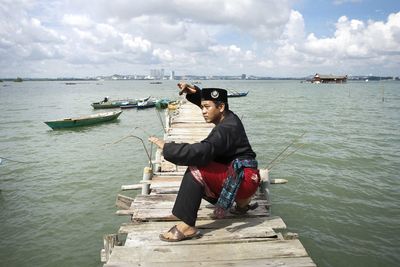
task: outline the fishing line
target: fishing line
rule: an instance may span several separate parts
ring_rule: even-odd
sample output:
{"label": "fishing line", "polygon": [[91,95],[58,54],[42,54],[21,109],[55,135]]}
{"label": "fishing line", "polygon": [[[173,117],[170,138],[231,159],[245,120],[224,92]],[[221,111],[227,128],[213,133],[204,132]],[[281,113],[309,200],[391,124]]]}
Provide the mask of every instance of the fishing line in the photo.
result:
{"label": "fishing line", "polygon": [[[103,146],[116,144],[128,138],[133,137],[138,139],[141,140],[141,141],[143,145],[147,155],[151,163],[152,154],[153,150],[153,143],[150,143],[150,154],[145,146],[143,139],[135,135],[131,134],[131,135],[126,136],[116,141],[111,143],[107,143],[103,145]],[[136,126],[134,129],[136,130],[137,129],[141,130],[144,133],[150,137],[150,136],[154,136],[154,135],[150,133],[143,128],[139,126]],[[151,165],[152,167],[152,164]]]}
{"label": "fishing line", "polygon": [[34,163],[39,163],[39,161],[21,161],[15,160],[8,158],[4,157],[0,157],[0,165],[4,162],[2,161],[7,161],[19,163],[25,164]]}
{"label": "fishing line", "polygon": [[142,131],[147,135],[149,136],[153,136],[154,135],[148,132],[148,131],[143,128],[139,126],[137,126],[133,129],[138,129]]}
{"label": "fishing line", "polygon": [[275,166],[283,161],[291,155],[298,151],[301,148],[306,144],[301,144],[301,145],[297,147],[298,148],[288,154],[284,157],[278,161],[274,164],[271,165],[266,169],[270,170]]}
{"label": "fishing line", "polygon": [[128,138],[132,137],[140,140],[142,144],[147,156],[149,160],[150,169],[151,168],[153,168],[152,160],[151,159],[151,154],[149,154],[148,149],[147,149],[143,140],[143,139],[135,135],[128,135],[130,136],[126,136],[111,144],[116,144]]}
{"label": "fishing line", "polygon": [[[275,165],[273,163],[285,152],[293,145],[296,141],[304,136],[306,132],[302,132],[304,133],[300,135],[300,136],[296,138],[275,157],[268,165],[267,169],[270,169],[270,165],[271,166]],[[295,151],[297,151],[296,149]]]}
{"label": "fishing line", "polygon": [[163,132],[166,133],[166,130],[160,114],[156,108],[155,111],[156,112],[160,122],[162,126]]}

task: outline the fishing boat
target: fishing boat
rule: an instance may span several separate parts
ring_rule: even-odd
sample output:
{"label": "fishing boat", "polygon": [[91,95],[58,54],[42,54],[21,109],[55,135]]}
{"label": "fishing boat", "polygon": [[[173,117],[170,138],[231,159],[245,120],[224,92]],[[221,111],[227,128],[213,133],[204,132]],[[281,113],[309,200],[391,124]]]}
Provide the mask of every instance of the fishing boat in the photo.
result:
{"label": "fishing boat", "polygon": [[127,109],[136,108],[138,107],[138,103],[146,101],[150,99],[150,95],[149,97],[141,99],[139,99],[133,102],[127,103],[125,103],[121,105],[120,106],[121,109]]}
{"label": "fishing boat", "polygon": [[95,109],[105,109],[114,108],[118,108],[122,105],[126,105],[131,103],[132,100],[126,99],[128,100],[110,100],[106,98],[103,101],[97,102],[92,103],[91,106]]}
{"label": "fishing boat", "polygon": [[156,99],[151,98],[144,101],[141,101],[137,103],[137,109],[144,109],[148,108],[155,107],[156,103]]}
{"label": "fishing boat", "polygon": [[101,101],[92,103],[91,106],[95,109],[101,109],[116,108],[120,108],[121,106],[136,105],[137,105],[138,102],[143,101],[149,98],[137,99],[133,99],[115,100],[111,100],[107,97],[106,97]]}
{"label": "fishing boat", "polygon": [[117,119],[122,112],[123,111],[114,111],[110,112],[98,113],[94,114],[85,116],[68,118],[57,120],[43,122],[46,124],[51,128],[54,129],[70,128],[75,127],[85,126],[106,122],[111,121]]}
{"label": "fishing boat", "polygon": [[160,110],[168,108],[168,105],[171,101],[169,99],[163,98],[164,99],[160,99],[155,102],[155,105],[158,110]]}
{"label": "fishing boat", "polygon": [[245,92],[238,92],[233,90],[229,90],[227,96],[230,97],[241,97],[248,96],[246,95],[250,92],[249,91]]}

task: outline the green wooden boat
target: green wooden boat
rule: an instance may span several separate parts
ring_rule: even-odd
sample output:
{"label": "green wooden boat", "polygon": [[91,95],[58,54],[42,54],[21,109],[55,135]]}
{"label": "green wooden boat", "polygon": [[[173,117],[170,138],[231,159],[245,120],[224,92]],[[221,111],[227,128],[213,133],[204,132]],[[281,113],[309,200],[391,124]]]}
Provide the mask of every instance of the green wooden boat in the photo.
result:
{"label": "green wooden boat", "polygon": [[114,120],[118,118],[118,116],[123,112],[121,111],[114,111],[112,112],[97,113],[95,114],[79,117],[71,118],[67,118],[59,120],[47,121],[43,123],[47,124],[50,128],[55,129],[70,128],[75,127],[86,126],[100,123]]}

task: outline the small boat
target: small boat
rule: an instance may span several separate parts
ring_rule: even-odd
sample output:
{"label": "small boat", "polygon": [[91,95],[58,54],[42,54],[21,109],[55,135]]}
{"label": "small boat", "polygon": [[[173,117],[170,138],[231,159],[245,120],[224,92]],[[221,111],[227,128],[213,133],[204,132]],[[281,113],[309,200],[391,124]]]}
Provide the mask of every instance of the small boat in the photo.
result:
{"label": "small boat", "polygon": [[101,101],[92,103],[91,106],[95,109],[101,109],[116,108],[120,108],[121,106],[136,105],[137,105],[138,102],[145,100],[149,98],[139,99],[133,99],[115,100],[111,100],[107,97],[106,97]]}
{"label": "small boat", "polygon": [[139,99],[134,102],[133,101],[129,103],[123,104],[119,107],[122,109],[127,109],[136,108],[138,107],[138,103],[146,101],[150,99],[150,95],[149,97],[141,99]]}
{"label": "small boat", "polygon": [[126,105],[129,104],[135,100],[128,100],[130,99],[124,100],[110,100],[106,97],[103,101],[97,102],[92,103],[91,106],[95,109],[103,109],[114,108],[118,108],[122,105]]}
{"label": "small boat", "polygon": [[249,91],[245,92],[229,91],[227,95],[229,97],[241,97],[248,96],[246,95],[250,92]]}
{"label": "small boat", "polygon": [[57,120],[43,122],[46,124],[51,128],[54,129],[69,128],[76,127],[85,126],[111,121],[117,119],[122,112],[123,111],[114,111],[112,112],[97,113],[95,114],[79,117],[72,118],[68,118]]}
{"label": "small boat", "polygon": [[138,102],[137,105],[137,109],[144,109],[148,108],[155,107],[156,103],[156,100],[152,98],[148,99],[144,101]]}
{"label": "small boat", "polygon": [[155,105],[158,110],[160,110],[168,108],[168,105],[171,101],[169,99],[163,98],[164,99],[160,99],[155,102]]}

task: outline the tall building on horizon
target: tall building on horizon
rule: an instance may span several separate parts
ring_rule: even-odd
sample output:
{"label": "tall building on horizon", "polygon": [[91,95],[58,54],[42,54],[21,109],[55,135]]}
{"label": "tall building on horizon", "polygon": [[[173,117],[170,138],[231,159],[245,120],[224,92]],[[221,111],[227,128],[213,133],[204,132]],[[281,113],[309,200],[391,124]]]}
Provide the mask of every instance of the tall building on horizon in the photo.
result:
{"label": "tall building on horizon", "polygon": [[163,79],[164,75],[164,69],[151,69],[150,72],[150,78],[158,80]]}

